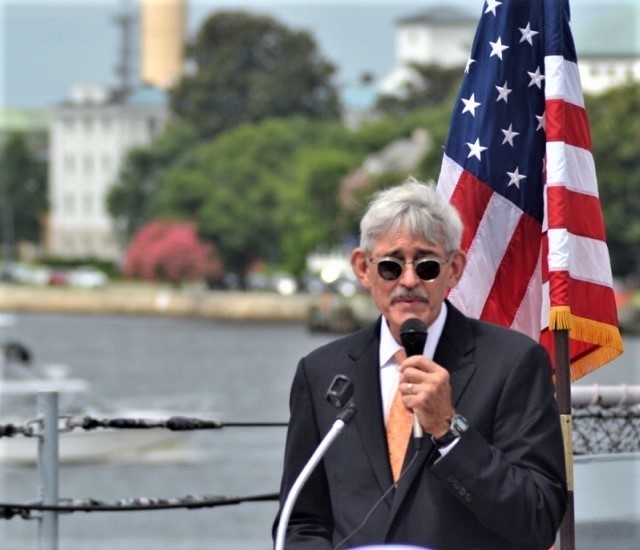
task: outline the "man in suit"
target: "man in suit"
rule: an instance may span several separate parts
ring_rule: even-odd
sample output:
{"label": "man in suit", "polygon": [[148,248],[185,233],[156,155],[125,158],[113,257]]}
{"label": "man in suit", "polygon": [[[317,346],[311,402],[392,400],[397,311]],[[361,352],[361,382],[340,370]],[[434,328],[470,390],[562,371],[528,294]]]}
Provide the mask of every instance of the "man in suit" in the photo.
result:
{"label": "man in suit", "polygon": [[[409,544],[441,550],[546,550],[553,544],[566,507],[566,477],[560,421],[554,395],[551,364],[545,348],[521,333],[463,316],[445,297],[461,277],[467,259],[460,249],[462,225],[456,210],[437,195],[434,187],[410,180],[377,194],[362,219],[360,246],[353,251],[351,262],[358,279],[370,293],[381,315],[374,325],[319,348],[300,361],[292,385],[290,400],[291,413],[286,445],[280,503],[284,503],[294,481],[336,419],[336,410],[324,398],[336,373],[345,375],[354,383],[355,418],[332,445],[301,491],[290,517],[285,547],[292,550],[345,548],[377,544]],[[409,436],[400,474],[392,472],[386,429],[397,392],[406,412],[411,411],[423,429],[424,437]],[[397,360],[393,357],[401,348],[400,327],[409,318],[418,318],[429,328],[423,354]]]}

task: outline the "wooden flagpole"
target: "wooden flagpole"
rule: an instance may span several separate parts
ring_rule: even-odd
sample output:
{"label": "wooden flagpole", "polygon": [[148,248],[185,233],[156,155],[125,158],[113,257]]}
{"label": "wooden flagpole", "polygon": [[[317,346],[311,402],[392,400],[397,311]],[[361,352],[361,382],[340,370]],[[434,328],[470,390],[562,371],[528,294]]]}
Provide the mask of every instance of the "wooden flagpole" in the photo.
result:
{"label": "wooden flagpole", "polygon": [[559,410],[563,436],[567,479],[568,499],[568,504],[565,516],[560,527],[560,550],[575,550],[575,523],[574,500],[573,467],[573,451],[572,436],[573,430],[571,400],[571,384],[569,350],[569,329],[555,329],[554,334],[556,370],[555,374],[556,388],[556,398]]}

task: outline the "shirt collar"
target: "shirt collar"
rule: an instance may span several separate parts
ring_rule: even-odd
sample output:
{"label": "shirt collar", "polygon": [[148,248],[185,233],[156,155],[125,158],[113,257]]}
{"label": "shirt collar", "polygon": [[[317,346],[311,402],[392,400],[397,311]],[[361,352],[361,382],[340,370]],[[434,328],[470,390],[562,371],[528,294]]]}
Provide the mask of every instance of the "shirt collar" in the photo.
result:
{"label": "shirt collar", "polygon": [[[385,367],[393,361],[394,354],[403,347],[396,342],[392,335],[388,326],[387,320],[383,316],[381,324],[380,345],[379,354],[380,368]],[[432,360],[436,348],[443,331],[447,315],[447,309],[446,302],[443,303],[438,316],[429,328],[423,354]]]}

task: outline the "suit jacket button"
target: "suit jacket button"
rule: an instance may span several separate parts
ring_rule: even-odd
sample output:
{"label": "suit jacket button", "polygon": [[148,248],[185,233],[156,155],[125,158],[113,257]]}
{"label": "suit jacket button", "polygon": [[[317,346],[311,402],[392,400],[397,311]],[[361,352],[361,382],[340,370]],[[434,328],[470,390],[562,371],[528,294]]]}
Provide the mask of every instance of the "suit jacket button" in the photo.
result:
{"label": "suit jacket button", "polygon": [[456,480],[455,479],[452,483],[452,485],[455,490],[459,490],[461,486],[460,482]]}
{"label": "suit jacket button", "polygon": [[470,503],[473,499],[472,495],[469,493],[467,493],[464,497],[465,501]]}
{"label": "suit jacket button", "polygon": [[463,497],[467,494],[467,490],[463,487],[460,487],[458,491],[459,495],[463,496]]}
{"label": "suit jacket button", "polygon": [[447,481],[450,483],[452,483],[457,480],[456,479],[454,475],[455,474],[450,474],[447,477]]}

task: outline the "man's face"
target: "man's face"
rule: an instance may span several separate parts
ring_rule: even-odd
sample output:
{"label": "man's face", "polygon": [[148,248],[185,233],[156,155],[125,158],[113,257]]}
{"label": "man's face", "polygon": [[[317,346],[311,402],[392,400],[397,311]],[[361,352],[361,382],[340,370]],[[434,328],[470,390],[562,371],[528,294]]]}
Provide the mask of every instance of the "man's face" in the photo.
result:
{"label": "man's face", "polygon": [[[406,319],[418,317],[429,327],[439,314],[443,302],[449,290],[454,287],[462,274],[466,261],[464,254],[458,251],[447,256],[443,248],[428,241],[413,238],[403,230],[393,235],[389,235],[379,239],[370,255],[358,248],[353,252],[351,260],[354,272],[364,287],[369,290],[378,309],[387,319],[394,338],[399,342],[400,327]],[[414,263],[425,258],[438,260],[440,264],[440,273],[432,280],[423,280],[417,275]],[[405,263],[401,273],[396,280],[387,280],[379,272],[379,260],[383,258],[392,258]]]}

